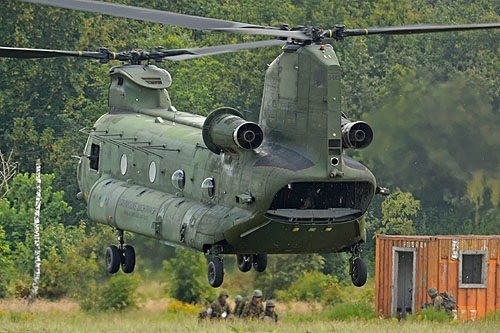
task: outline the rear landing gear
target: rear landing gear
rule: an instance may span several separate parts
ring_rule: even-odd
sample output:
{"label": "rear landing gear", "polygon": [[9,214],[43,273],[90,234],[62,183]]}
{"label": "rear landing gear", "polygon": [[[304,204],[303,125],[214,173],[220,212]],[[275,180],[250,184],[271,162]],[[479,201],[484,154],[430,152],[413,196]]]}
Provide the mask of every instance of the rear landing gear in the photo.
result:
{"label": "rear landing gear", "polygon": [[267,267],[267,254],[256,254],[252,255],[252,262],[254,269],[258,272],[264,272]]}
{"label": "rear landing gear", "polygon": [[350,250],[351,254],[351,258],[349,259],[350,269],[349,274],[350,272],[351,279],[353,284],[358,287],[362,287],[366,283],[367,275],[367,267],[365,262],[360,258],[360,254],[361,250],[359,244],[354,245]]}
{"label": "rear landing gear", "polygon": [[245,272],[249,271],[252,267],[252,264],[251,255],[237,255],[237,265],[239,269],[241,272]]}
{"label": "rear landing gear", "polygon": [[[223,261],[223,248],[219,245],[214,245],[206,250],[205,253],[207,260],[207,276],[209,284],[216,289],[222,285],[224,276]],[[253,267],[258,272],[263,272],[267,266],[267,254],[241,254],[237,256],[237,265],[240,271],[247,272]]]}
{"label": "rear landing gear", "polygon": [[248,253],[244,255],[237,255],[237,265],[240,271],[245,272],[249,271],[252,267],[258,272],[262,272],[266,270],[267,264],[267,254],[255,254],[249,255]]}
{"label": "rear landing gear", "polygon": [[121,266],[123,273],[133,273],[135,266],[135,251],[133,247],[129,245],[124,246],[124,234],[123,230],[118,230],[118,234],[119,246],[112,245],[107,248],[105,254],[105,265],[106,269],[109,273],[113,274],[117,272]]}

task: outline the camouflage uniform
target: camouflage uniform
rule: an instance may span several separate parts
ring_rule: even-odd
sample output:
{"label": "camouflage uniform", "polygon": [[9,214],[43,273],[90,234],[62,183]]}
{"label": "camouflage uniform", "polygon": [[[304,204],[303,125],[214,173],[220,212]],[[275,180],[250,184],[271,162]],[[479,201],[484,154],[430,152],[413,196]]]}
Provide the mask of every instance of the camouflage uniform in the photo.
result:
{"label": "camouflage uniform", "polygon": [[267,320],[273,320],[274,322],[278,322],[279,320],[278,315],[274,310],[272,313],[268,310],[266,308],[265,312],[265,316],[264,319]]}
{"label": "camouflage uniform", "polygon": [[[228,297],[227,293],[222,291],[217,300],[212,303],[210,308],[212,309],[210,317],[212,319],[216,318],[217,319],[224,319],[231,314],[231,308],[227,301],[222,302],[221,300],[222,296],[224,296]],[[226,313],[226,317],[221,317],[224,312]]]}
{"label": "camouflage uniform", "polygon": [[439,311],[440,310],[446,310],[444,306],[444,301],[442,296],[438,295],[436,297],[431,300],[430,305],[434,307],[435,309]]}
{"label": "camouflage uniform", "polygon": [[236,302],[234,311],[234,315],[240,317],[242,313],[242,311],[244,307],[246,302],[240,297],[242,299],[239,299],[238,295],[235,299]]}
{"label": "camouflage uniform", "polygon": [[439,311],[439,310],[444,309],[443,304],[443,299],[438,293],[437,289],[435,288],[431,288],[428,290],[428,294],[431,299],[431,302],[427,304],[430,306],[433,306],[435,309]]}
{"label": "camouflage uniform", "polygon": [[248,301],[245,305],[242,311],[241,317],[243,318],[254,319],[263,319],[264,315],[264,309],[261,303],[255,306],[254,299],[257,299],[255,298],[261,299],[262,297],[262,292],[259,290],[254,290],[253,296],[252,300]]}
{"label": "camouflage uniform", "polygon": [[275,309],[275,304],[273,300],[268,300],[266,303],[265,315],[264,320],[278,322],[279,320],[278,315],[275,310],[271,312],[270,309]]}
{"label": "camouflage uniform", "polygon": [[255,305],[253,301],[251,301],[246,303],[242,311],[241,317],[243,318],[254,319],[262,319],[264,315],[264,310],[262,304],[256,305]]}

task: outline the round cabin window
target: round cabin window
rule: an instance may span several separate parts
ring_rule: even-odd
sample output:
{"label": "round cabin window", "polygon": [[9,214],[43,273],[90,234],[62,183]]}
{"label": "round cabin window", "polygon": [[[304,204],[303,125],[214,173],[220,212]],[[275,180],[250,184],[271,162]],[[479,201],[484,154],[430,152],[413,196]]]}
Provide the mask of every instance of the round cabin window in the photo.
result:
{"label": "round cabin window", "polygon": [[215,185],[214,178],[212,177],[208,177],[210,178],[207,178],[203,181],[201,186],[205,194],[206,193],[209,196],[207,197],[213,198],[215,194]]}
{"label": "round cabin window", "polygon": [[126,154],[122,154],[120,161],[120,170],[122,175],[125,175],[127,171],[128,165],[128,161],[127,156]]}
{"label": "round cabin window", "polygon": [[176,170],[172,175],[172,183],[175,188],[182,191],[184,189],[185,185],[185,174],[184,170]]}
{"label": "round cabin window", "polygon": [[149,179],[152,184],[155,181],[156,177],[156,165],[155,161],[152,161],[149,166]]}

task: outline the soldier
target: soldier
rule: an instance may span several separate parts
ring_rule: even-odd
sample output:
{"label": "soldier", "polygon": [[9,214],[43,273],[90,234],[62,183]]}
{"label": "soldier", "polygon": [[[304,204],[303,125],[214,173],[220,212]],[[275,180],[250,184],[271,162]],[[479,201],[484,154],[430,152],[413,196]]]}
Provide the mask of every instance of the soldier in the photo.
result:
{"label": "soldier", "polygon": [[271,320],[277,323],[279,320],[278,315],[275,311],[275,304],[273,300],[268,300],[266,303],[265,315],[264,320]]}
{"label": "soldier", "polygon": [[227,292],[223,291],[222,291],[216,301],[213,302],[208,312],[210,313],[210,318],[213,319],[226,319],[231,313],[231,308],[227,302],[228,294]]}
{"label": "soldier", "polygon": [[428,295],[430,296],[431,300],[432,301],[428,304],[434,307],[438,311],[443,309],[444,310],[443,304],[443,300],[442,296],[438,295],[438,292],[436,288],[430,288],[428,291]]}
{"label": "soldier", "polygon": [[431,298],[431,302],[425,306],[432,305],[437,311],[444,310],[448,315],[452,316],[454,308],[455,310],[457,306],[456,301],[452,294],[447,291],[438,294],[437,288],[429,288],[428,293]]}
{"label": "soldier", "polygon": [[262,304],[260,303],[262,296],[262,292],[259,290],[254,290],[252,299],[251,301],[246,303],[242,311],[242,315],[241,316],[242,318],[255,319],[263,319],[264,315],[264,310]]}
{"label": "soldier", "polygon": [[235,304],[234,315],[238,317],[240,317],[242,313],[243,308],[245,304],[241,295],[237,295],[235,298]]}

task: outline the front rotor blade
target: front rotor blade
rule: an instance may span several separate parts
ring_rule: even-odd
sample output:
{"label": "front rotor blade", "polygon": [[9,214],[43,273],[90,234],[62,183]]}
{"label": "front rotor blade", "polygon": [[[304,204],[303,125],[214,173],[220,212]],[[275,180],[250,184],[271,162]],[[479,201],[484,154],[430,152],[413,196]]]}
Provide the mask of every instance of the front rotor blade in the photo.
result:
{"label": "front rotor blade", "polygon": [[454,25],[420,25],[414,26],[392,27],[387,27],[368,29],[345,29],[342,33],[344,37],[351,36],[382,34],[396,35],[403,34],[409,34],[432,33],[436,32],[459,31],[490,29],[500,28],[500,23],[488,23],[484,24],[476,24]]}
{"label": "front rotor blade", "polygon": [[273,35],[279,37],[283,37],[301,39],[309,39],[311,38],[301,32],[282,30],[276,28],[249,24],[202,17],[144,8],[130,6],[112,3],[84,0],[21,0],[21,1],[55,6],[63,8],[72,9],[134,19],[144,21],[200,30],[219,31],[264,35]]}
{"label": "front rotor blade", "polygon": [[99,59],[103,59],[103,54],[96,52],[71,51],[57,50],[37,49],[23,48],[0,47],[0,57],[15,58],[46,58],[67,56],[76,57],[83,57]]}
{"label": "front rotor blade", "polygon": [[286,41],[278,40],[268,40],[266,41],[260,41],[247,43],[226,45],[211,47],[209,47],[188,49],[170,50],[164,52],[168,54],[161,59],[163,59],[175,61],[192,59],[206,56],[227,53],[245,49],[265,47],[270,46],[282,45]]}

